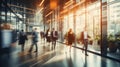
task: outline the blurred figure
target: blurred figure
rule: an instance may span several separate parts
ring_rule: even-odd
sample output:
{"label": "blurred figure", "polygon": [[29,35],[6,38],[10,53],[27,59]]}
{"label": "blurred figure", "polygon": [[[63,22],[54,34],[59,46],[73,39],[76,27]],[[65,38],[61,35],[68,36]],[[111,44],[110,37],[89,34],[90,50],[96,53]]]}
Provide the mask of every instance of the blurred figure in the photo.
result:
{"label": "blurred figure", "polygon": [[52,45],[52,49],[55,49],[56,45],[56,41],[58,38],[58,32],[54,30],[56,29],[53,28],[51,33]]}
{"label": "blurred figure", "polygon": [[45,31],[40,31],[41,42],[41,44],[43,40],[45,35],[44,32]]}
{"label": "blurred figure", "polygon": [[21,30],[19,34],[19,45],[21,45],[21,50],[24,51],[25,40],[27,40],[27,36],[25,32],[23,31],[25,30]]}
{"label": "blurred figure", "polygon": [[51,33],[49,28],[46,32],[46,39],[50,46],[51,38]]}
{"label": "blurred figure", "polygon": [[72,43],[75,41],[75,35],[72,30],[73,29],[68,29],[70,30],[66,33],[65,38],[67,43],[65,44],[69,46],[70,46],[69,52],[70,51],[71,52]]}
{"label": "blurred figure", "polygon": [[86,27],[83,32],[81,34],[81,38],[80,39],[84,45],[83,46],[83,50],[85,47],[85,55],[88,56],[87,52],[88,44],[88,38],[90,38],[90,36],[88,36],[88,31],[87,33]]}
{"label": "blurred figure", "polygon": [[0,38],[1,36],[0,43],[0,54],[4,53],[2,54],[6,53],[10,54],[8,53],[12,52],[12,48],[13,50],[16,45],[17,39],[17,33],[16,28],[15,30],[12,26],[11,28],[11,24],[7,23],[4,23],[0,25],[0,35],[1,33]]}
{"label": "blurred figure", "polygon": [[32,44],[29,50],[29,52],[31,52],[33,48],[34,44],[36,48],[37,49],[33,52],[38,52],[38,48],[37,44],[38,40],[38,35],[36,31],[37,31],[37,28],[35,28],[32,33]]}
{"label": "blurred figure", "polygon": [[18,38],[17,32],[14,28],[12,31],[12,46],[15,46],[17,41],[17,36]]}

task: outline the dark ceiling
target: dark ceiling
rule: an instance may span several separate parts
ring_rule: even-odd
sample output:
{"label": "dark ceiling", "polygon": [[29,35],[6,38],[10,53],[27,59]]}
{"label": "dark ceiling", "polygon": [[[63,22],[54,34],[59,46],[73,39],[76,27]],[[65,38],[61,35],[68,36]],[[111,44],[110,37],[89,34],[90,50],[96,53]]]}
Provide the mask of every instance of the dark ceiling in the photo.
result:
{"label": "dark ceiling", "polygon": [[[27,7],[32,8],[36,8],[38,5],[42,0],[25,0],[25,4]],[[24,0],[23,0],[23,1],[24,1]]]}
{"label": "dark ceiling", "polygon": [[[35,8],[40,4],[42,0],[18,0],[25,3],[27,7],[34,8]],[[60,5],[67,1],[70,1],[68,0],[58,0],[58,4]],[[51,0],[45,0],[44,5],[45,6],[49,5],[50,1]]]}
{"label": "dark ceiling", "polygon": [[33,8],[33,9],[37,7],[38,4],[39,6],[39,3],[43,0],[18,0],[18,2],[25,4],[25,6],[29,8]]}

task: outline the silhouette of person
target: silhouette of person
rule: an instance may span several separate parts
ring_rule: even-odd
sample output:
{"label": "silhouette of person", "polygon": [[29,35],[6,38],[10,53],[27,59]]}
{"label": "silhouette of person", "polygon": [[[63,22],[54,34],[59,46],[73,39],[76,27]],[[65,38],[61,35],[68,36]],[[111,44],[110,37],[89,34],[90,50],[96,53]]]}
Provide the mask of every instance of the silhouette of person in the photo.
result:
{"label": "silhouette of person", "polygon": [[85,47],[85,55],[88,56],[87,52],[88,44],[88,38],[90,38],[88,35],[88,33],[86,29],[85,27],[85,29],[81,34],[81,38],[83,45],[84,43],[83,50]]}
{"label": "silhouette of person", "polygon": [[27,40],[27,36],[24,31],[25,30],[21,30],[21,32],[19,34],[19,45],[21,45],[21,50],[24,51],[25,40]]}
{"label": "silhouette of person", "polygon": [[67,32],[65,36],[67,43],[68,47],[69,45],[70,47],[69,51],[71,52],[72,43],[75,41],[75,35],[72,30],[71,27],[68,32]]}
{"label": "silhouette of person", "polygon": [[44,31],[42,31],[40,32],[41,42],[42,42],[44,38],[44,34],[45,36]]}
{"label": "silhouette of person", "polygon": [[58,32],[54,30],[56,29],[53,28],[51,33],[52,45],[52,49],[55,49],[56,45],[56,41],[58,38]]}
{"label": "silhouette of person", "polygon": [[32,44],[29,51],[30,53],[32,51],[34,44],[36,48],[37,49],[33,52],[38,52],[38,48],[37,44],[38,40],[38,36],[37,31],[36,33],[37,28],[35,28],[32,33]]}
{"label": "silhouette of person", "polygon": [[46,36],[46,40],[50,45],[51,39],[51,34],[50,29],[47,29],[45,36]]}

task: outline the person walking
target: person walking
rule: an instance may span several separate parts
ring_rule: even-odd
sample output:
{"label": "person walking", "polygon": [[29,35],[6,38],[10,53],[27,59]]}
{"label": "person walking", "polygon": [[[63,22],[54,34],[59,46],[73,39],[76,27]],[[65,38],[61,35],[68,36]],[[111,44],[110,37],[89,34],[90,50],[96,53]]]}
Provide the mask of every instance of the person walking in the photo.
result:
{"label": "person walking", "polygon": [[44,32],[42,31],[40,31],[41,43],[42,43],[44,36]]}
{"label": "person walking", "polygon": [[54,30],[56,29],[53,28],[51,33],[52,45],[52,49],[55,49],[56,45],[56,41],[58,38],[58,32]]}
{"label": "person walking", "polygon": [[33,48],[34,44],[36,48],[37,49],[33,52],[38,52],[38,47],[37,43],[38,41],[38,37],[37,28],[35,28],[32,33],[32,44],[29,50],[29,52],[31,52]]}
{"label": "person walking", "polygon": [[83,46],[83,51],[85,48],[85,55],[88,56],[87,52],[88,46],[88,38],[90,38],[90,36],[89,36],[87,31],[86,28],[85,29],[81,34],[81,38],[80,39],[84,45]]}
{"label": "person walking", "polygon": [[50,47],[51,37],[51,33],[49,28],[46,32],[45,37],[46,35],[46,39],[49,44]]}
{"label": "person walking", "polygon": [[19,34],[19,45],[21,45],[21,51],[24,51],[25,40],[27,40],[27,36],[24,31],[25,30],[21,30]]}
{"label": "person walking", "polygon": [[75,35],[72,30],[71,27],[67,33],[66,32],[65,38],[67,42],[66,45],[70,46],[69,50],[71,53],[71,48],[73,43],[75,40]]}

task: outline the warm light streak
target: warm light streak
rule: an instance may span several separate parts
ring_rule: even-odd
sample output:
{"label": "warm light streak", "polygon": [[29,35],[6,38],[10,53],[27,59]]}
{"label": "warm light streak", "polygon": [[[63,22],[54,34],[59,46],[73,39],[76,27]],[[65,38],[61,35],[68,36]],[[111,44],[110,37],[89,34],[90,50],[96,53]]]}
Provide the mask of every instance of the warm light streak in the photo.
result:
{"label": "warm light streak", "polygon": [[62,14],[68,11],[69,10],[65,9],[64,10],[59,13]]}
{"label": "warm light streak", "polygon": [[42,8],[39,10],[42,11],[44,9]]}
{"label": "warm light streak", "polygon": [[71,1],[69,1],[64,4],[67,5],[71,3]]}
{"label": "warm light streak", "polygon": [[41,6],[45,0],[41,0],[43,1],[38,5]]}
{"label": "warm light streak", "polygon": [[85,2],[85,0],[84,0],[80,1],[80,2],[76,4],[71,7],[70,8],[70,9],[75,8],[75,7],[80,5],[81,4]]}
{"label": "warm light streak", "polygon": [[36,14],[40,13],[43,9],[42,7],[39,11],[38,10]]}
{"label": "warm light streak", "polygon": [[50,13],[51,15],[53,11],[50,12],[46,15],[44,16],[46,17],[50,15]]}
{"label": "warm light streak", "polygon": [[69,2],[65,3],[65,6],[63,8],[65,9],[74,3],[74,1],[67,1]]}

